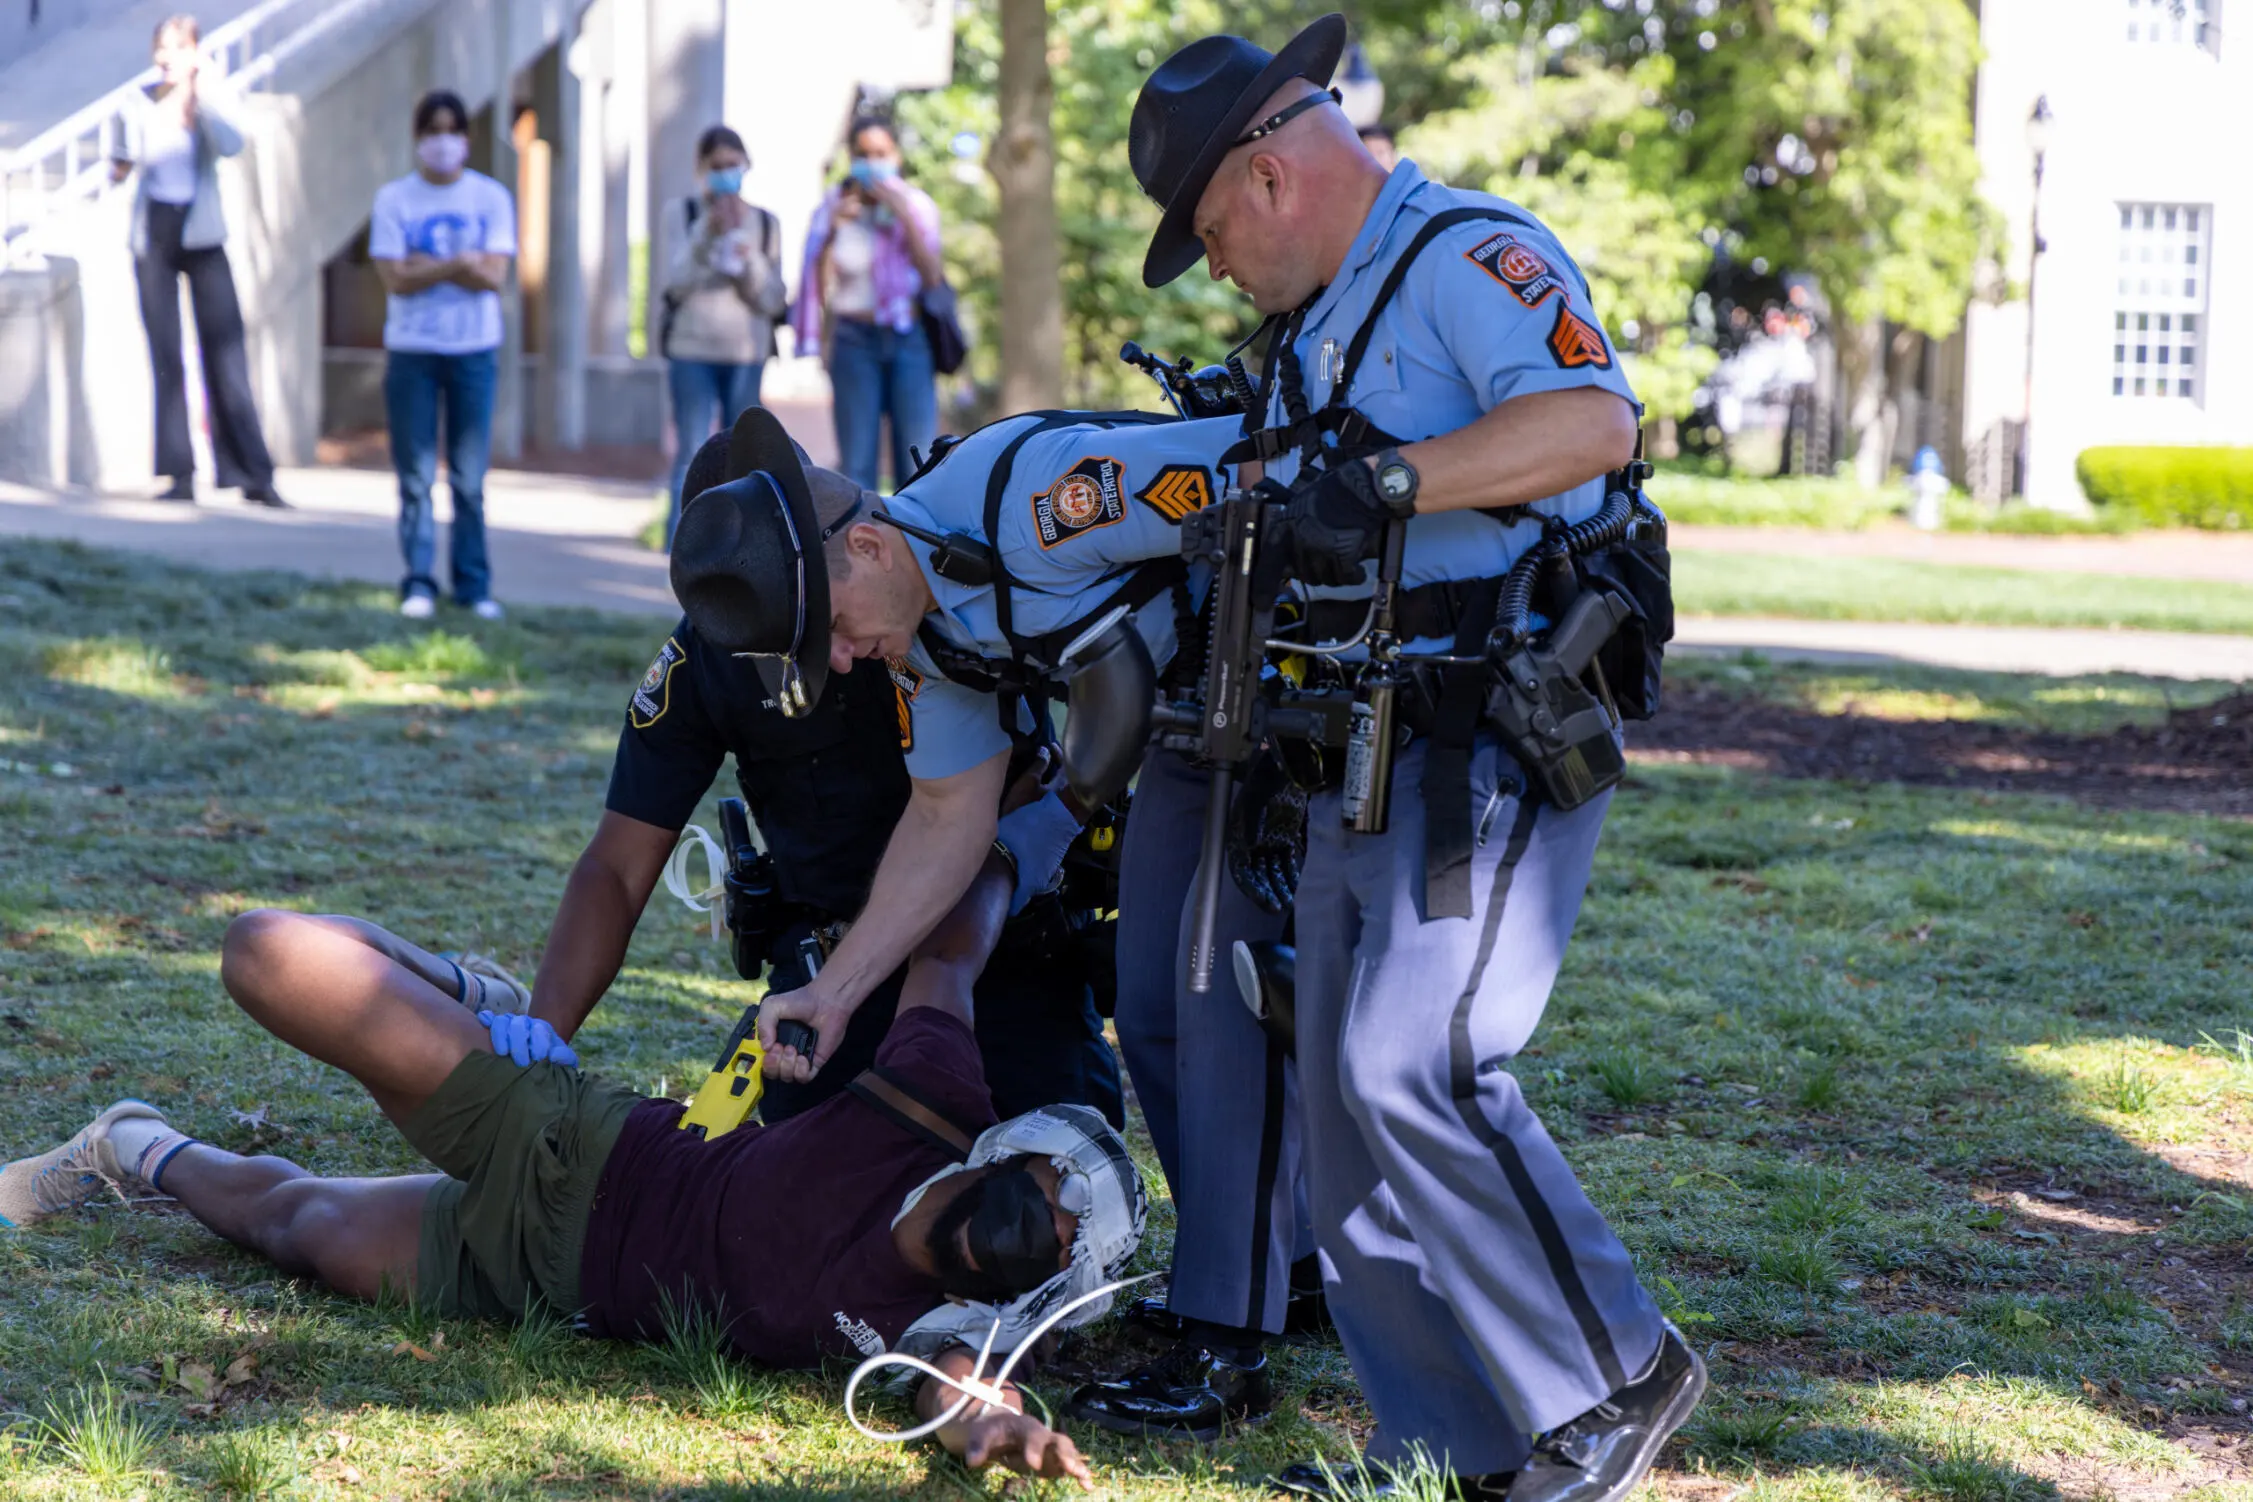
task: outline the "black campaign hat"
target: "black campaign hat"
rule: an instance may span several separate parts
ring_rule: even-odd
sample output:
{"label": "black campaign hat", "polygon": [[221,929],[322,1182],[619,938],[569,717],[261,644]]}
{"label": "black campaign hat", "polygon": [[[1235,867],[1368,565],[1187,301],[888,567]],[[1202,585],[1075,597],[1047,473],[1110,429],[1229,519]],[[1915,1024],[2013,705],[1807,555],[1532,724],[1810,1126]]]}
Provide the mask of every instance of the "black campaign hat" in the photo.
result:
{"label": "black campaign hat", "polygon": [[1345,48],[1347,27],[1343,15],[1332,13],[1311,23],[1274,55],[1235,35],[1208,36],[1179,49],[1153,72],[1137,96],[1130,127],[1130,162],[1140,186],[1164,211],[1142,271],[1146,286],[1163,286],[1194,266],[1204,250],[1193,228],[1193,215],[1218,165],[1252,123],[1254,114],[1271,95],[1297,77],[1326,87]]}
{"label": "black campaign hat", "polygon": [[724,481],[687,496],[674,537],[670,565],[671,585],[694,631],[717,649],[752,659],[770,695],[787,716],[804,716],[822,696],[829,669],[831,601],[820,527],[805,474],[809,460],[769,410],[746,408],[728,438]]}

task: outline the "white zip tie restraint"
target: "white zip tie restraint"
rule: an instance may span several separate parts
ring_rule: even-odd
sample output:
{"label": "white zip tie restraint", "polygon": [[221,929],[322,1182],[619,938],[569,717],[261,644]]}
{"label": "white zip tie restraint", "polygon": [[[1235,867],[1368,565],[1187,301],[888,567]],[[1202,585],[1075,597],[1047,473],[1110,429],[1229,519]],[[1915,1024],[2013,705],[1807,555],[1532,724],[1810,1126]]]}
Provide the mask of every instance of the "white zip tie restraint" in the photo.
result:
{"label": "white zip tie restraint", "polygon": [[[1155,1273],[1105,1284],[1061,1306],[1027,1334],[989,1380],[985,1376],[985,1369],[1003,1322],[998,1316],[993,1322],[969,1376],[961,1378],[948,1375],[921,1358],[902,1352],[880,1353],[862,1362],[850,1376],[844,1398],[848,1419],[864,1436],[881,1442],[908,1443],[927,1437],[955,1421],[972,1402],[984,1405],[979,1417],[988,1409],[1007,1409],[1004,1387],[1019,1360],[1061,1319],[1084,1305],[1160,1275]],[[964,1395],[940,1416],[914,1428],[894,1433],[876,1431],[858,1417],[854,1404],[857,1388],[869,1374],[888,1365],[916,1370]]]}
{"label": "white zip tie restraint", "polygon": [[[723,937],[726,859],[718,843],[701,826],[691,824],[684,829],[662,875],[668,891],[692,911],[709,914],[712,939],[716,941]],[[687,871],[689,856],[700,850],[705,858],[707,885],[700,890],[691,891]]]}

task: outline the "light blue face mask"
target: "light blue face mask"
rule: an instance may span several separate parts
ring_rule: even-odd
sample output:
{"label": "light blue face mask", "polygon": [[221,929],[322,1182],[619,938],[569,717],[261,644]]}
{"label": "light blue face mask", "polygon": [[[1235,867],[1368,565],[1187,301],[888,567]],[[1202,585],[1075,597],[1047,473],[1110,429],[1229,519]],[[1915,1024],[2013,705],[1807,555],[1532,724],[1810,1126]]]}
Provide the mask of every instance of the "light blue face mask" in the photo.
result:
{"label": "light blue face mask", "polygon": [[892,162],[866,159],[854,159],[850,164],[848,175],[853,182],[866,186],[896,178],[899,172],[898,164]]}
{"label": "light blue face mask", "polygon": [[705,179],[708,190],[715,196],[734,196],[740,192],[745,173],[742,167],[731,167],[711,170],[707,173]]}

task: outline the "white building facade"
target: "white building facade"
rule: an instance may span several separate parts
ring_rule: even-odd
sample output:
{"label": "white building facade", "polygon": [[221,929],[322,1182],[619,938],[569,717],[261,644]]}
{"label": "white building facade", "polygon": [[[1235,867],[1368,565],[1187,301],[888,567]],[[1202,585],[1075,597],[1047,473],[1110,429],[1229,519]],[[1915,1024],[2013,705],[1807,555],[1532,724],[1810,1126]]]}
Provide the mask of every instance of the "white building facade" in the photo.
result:
{"label": "white building facade", "polygon": [[[1985,194],[2007,223],[2007,256],[1966,318],[1963,432],[1968,469],[2013,473],[2034,504],[2072,509],[2083,505],[2074,462],[2085,448],[2114,445],[2253,445],[2253,174],[2241,146],[2253,133],[2253,0],[1983,0],[1975,130]],[[2246,21],[2246,35],[2225,41],[2225,19]]]}

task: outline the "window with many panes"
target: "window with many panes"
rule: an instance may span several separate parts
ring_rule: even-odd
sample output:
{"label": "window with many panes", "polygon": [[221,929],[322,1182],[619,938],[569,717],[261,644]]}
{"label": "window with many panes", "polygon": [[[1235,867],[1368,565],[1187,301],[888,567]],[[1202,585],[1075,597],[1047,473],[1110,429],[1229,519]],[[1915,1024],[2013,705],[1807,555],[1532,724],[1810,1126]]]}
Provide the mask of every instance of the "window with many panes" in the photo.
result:
{"label": "window with many panes", "polygon": [[2201,401],[2211,219],[2210,205],[2121,204],[2111,390],[2115,396]]}
{"label": "window with many panes", "polygon": [[2217,14],[2221,0],[2124,0],[2127,16],[2127,39],[2130,43],[2183,46],[2213,50],[2218,39]]}

